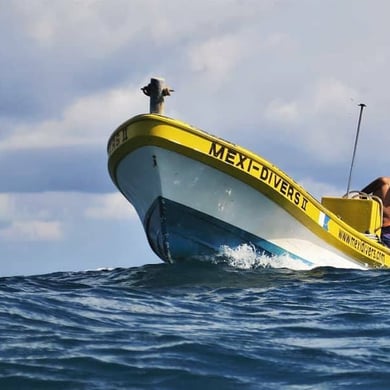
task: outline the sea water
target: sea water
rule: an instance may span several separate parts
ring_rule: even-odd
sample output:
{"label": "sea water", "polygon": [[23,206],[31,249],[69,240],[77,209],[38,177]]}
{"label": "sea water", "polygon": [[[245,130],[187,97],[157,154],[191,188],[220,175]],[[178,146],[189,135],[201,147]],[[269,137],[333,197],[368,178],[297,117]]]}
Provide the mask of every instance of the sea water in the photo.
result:
{"label": "sea water", "polygon": [[279,268],[272,268],[265,258],[251,255],[244,250],[241,254],[236,252],[228,254],[224,261],[192,262],[181,264],[154,264],[134,268],[0,278],[0,389],[292,389],[390,389],[390,270],[363,271],[327,268],[293,270],[279,258]]}

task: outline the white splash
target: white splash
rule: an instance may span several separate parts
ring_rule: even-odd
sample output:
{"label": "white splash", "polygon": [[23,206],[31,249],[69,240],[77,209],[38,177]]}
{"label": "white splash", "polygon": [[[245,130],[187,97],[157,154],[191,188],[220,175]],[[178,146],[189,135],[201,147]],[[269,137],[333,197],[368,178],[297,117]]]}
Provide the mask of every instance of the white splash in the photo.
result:
{"label": "white splash", "polygon": [[287,268],[293,270],[310,270],[314,266],[304,262],[302,260],[293,258],[287,255],[273,256],[272,257],[268,256],[263,253],[258,253],[253,245],[249,244],[243,244],[233,248],[225,245],[221,246],[217,258],[222,259],[230,266],[240,269],[270,268]]}

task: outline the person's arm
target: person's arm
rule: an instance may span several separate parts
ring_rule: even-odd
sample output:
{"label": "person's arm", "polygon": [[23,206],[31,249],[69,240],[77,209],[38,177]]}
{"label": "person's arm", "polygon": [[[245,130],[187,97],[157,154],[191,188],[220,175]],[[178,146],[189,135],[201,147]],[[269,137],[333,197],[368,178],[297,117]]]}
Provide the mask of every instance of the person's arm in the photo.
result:
{"label": "person's arm", "polygon": [[367,194],[369,194],[373,193],[380,188],[386,183],[385,179],[383,177],[379,177],[362,189],[361,192],[363,192]]}

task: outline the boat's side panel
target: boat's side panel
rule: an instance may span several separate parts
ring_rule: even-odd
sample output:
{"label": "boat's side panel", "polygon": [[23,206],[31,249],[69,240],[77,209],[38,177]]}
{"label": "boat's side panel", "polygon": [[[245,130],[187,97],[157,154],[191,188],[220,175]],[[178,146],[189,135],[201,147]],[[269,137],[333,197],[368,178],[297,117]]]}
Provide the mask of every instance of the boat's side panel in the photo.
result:
{"label": "boat's side panel", "polygon": [[340,267],[358,266],[340,253],[336,253],[321,240],[288,213],[269,199],[246,184],[224,173],[197,161],[168,150],[152,146],[147,146],[138,149],[122,159],[117,168],[117,181],[121,190],[137,210],[144,224],[152,248],[161,256],[167,259],[188,256],[192,253],[208,255],[222,245],[235,246],[245,242],[253,244],[265,253],[277,255],[284,253],[301,261],[315,265],[332,265]]}
{"label": "boat's side panel", "polygon": [[118,188],[134,207],[142,221],[154,201],[157,197],[161,196],[162,192],[160,177],[160,171],[157,166],[157,162],[154,150],[154,147],[145,147],[136,150],[125,157],[118,165],[116,172],[116,179]]}

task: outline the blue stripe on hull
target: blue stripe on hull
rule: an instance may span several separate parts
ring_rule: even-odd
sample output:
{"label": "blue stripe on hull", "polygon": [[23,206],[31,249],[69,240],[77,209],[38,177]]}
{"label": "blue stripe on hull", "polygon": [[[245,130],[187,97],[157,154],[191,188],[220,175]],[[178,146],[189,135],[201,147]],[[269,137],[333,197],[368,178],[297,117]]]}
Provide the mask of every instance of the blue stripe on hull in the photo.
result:
{"label": "blue stripe on hull", "polygon": [[144,220],[144,228],[151,247],[158,256],[164,261],[171,262],[194,258],[199,258],[216,255],[223,245],[234,248],[242,244],[252,244],[258,253],[270,256],[287,254],[291,257],[310,263],[261,238],[211,216],[159,196],[150,208]]}

